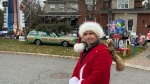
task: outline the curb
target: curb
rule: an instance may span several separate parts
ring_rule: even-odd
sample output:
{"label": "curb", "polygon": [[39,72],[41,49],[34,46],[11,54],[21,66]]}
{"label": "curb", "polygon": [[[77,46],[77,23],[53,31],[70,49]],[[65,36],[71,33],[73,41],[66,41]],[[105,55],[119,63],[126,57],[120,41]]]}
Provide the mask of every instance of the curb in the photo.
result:
{"label": "curb", "polygon": [[125,63],[125,66],[135,68],[145,70],[150,71],[150,67],[145,67],[138,65],[136,65]]}
{"label": "curb", "polygon": [[[144,67],[139,65],[135,65],[126,63],[123,64],[127,67],[138,69],[149,71],[150,71],[150,67]],[[114,62],[112,62],[112,64],[117,64]]]}
{"label": "curb", "polygon": [[[51,57],[65,58],[70,59],[77,59],[80,57],[66,56],[58,55],[48,54],[34,53],[18,52],[14,52],[6,51],[0,51],[0,53],[7,54],[18,54],[27,55],[31,55],[36,56],[34,55],[38,56]],[[127,67],[129,67],[143,70],[150,71],[150,67],[144,67],[139,65],[135,65],[126,63],[123,64]],[[113,62],[111,63],[115,65],[117,63]]]}
{"label": "curb", "polygon": [[32,53],[20,52],[16,52],[4,51],[0,51],[0,53],[7,54],[20,54],[25,55],[38,56],[51,57],[56,57],[63,58],[74,59],[78,59],[80,57],[67,56],[58,55],[50,54],[46,54],[36,53]]}

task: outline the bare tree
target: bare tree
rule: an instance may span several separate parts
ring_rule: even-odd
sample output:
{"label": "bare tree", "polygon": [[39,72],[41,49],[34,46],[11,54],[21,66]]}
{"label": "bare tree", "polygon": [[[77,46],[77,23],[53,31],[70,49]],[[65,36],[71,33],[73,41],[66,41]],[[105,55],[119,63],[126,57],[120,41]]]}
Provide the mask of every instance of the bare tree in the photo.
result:
{"label": "bare tree", "polygon": [[25,14],[25,21],[26,25],[29,29],[33,29],[35,26],[37,24],[41,22],[41,18],[37,15],[42,14],[40,3],[40,0],[23,0],[23,2],[21,2],[25,5],[25,9],[23,11]]}
{"label": "bare tree", "polygon": [[146,0],[148,1],[142,1],[144,2],[143,5],[144,8],[149,9],[150,7],[150,0]]}
{"label": "bare tree", "polygon": [[[81,8],[84,8],[84,10],[77,10],[77,9],[71,7],[69,7],[69,9],[76,10],[77,12],[79,12],[79,13],[85,13],[86,15],[87,20],[94,20],[94,16],[96,12],[98,12],[99,9],[96,9],[96,7],[99,3],[103,3],[103,0],[87,0],[87,1],[86,0],[77,0],[77,2],[78,4],[82,4],[80,6],[83,6]],[[68,0],[67,0],[68,1]],[[89,1],[89,2],[88,2]]]}

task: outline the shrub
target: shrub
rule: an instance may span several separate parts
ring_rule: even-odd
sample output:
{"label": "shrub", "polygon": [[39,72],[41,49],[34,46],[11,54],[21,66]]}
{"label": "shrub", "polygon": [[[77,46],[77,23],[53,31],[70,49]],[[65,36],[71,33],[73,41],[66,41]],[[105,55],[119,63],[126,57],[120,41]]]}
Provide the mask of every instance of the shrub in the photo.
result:
{"label": "shrub", "polygon": [[69,24],[65,23],[60,23],[54,24],[56,23],[52,24],[41,24],[37,25],[35,29],[39,31],[43,31],[48,33],[53,32],[57,33],[66,32],[64,33],[69,32],[71,31],[71,26]]}

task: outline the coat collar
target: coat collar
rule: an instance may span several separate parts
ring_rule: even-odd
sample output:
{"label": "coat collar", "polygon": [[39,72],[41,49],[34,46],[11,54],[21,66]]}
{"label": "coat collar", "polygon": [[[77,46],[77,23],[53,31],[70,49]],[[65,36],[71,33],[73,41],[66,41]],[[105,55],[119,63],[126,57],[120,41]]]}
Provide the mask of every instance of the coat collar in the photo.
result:
{"label": "coat collar", "polygon": [[[100,44],[91,49],[87,54],[87,55],[84,59],[81,65],[81,67],[89,61],[98,51],[103,51],[101,50],[106,49],[106,46],[102,43],[100,43]],[[80,53],[80,55],[81,55],[81,54]]]}

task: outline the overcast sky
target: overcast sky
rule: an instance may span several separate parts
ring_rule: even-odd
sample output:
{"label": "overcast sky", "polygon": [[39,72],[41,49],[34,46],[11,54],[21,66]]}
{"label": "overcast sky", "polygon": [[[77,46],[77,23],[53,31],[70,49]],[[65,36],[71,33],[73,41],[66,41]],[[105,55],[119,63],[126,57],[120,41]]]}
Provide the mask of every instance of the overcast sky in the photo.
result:
{"label": "overcast sky", "polygon": [[[3,1],[8,1],[6,0],[0,0],[0,9],[3,9],[2,4]],[[42,2],[46,0],[40,0],[41,4],[44,4]]]}

